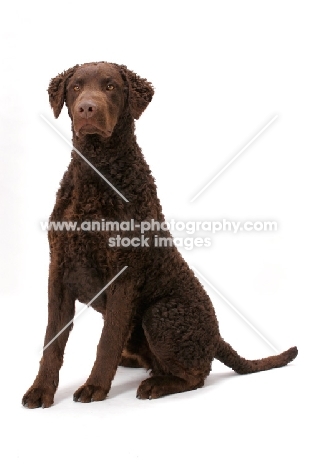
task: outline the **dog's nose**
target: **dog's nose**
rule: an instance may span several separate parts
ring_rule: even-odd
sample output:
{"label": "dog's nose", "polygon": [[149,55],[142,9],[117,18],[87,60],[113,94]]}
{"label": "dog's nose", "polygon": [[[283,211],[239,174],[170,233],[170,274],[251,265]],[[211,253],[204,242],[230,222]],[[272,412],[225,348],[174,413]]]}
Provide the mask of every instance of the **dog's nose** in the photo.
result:
{"label": "dog's nose", "polygon": [[78,112],[80,113],[81,117],[88,118],[92,117],[95,113],[96,109],[96,104],[90,100],[86,100],[86,101],[81,102],[78,107]]}

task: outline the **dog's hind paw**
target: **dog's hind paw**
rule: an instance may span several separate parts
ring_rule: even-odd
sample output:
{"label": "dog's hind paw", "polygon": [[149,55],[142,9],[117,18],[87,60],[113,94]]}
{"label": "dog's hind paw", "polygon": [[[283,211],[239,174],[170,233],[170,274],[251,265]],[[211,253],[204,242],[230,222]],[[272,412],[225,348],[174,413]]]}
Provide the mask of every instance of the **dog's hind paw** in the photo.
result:
{"label": "dog's hind paw", "polygon": [[105,399],[107,395],[107,391],[103,388],[99,386],[89,384],[85,384],[79,388],[74,394],[72,399],[76,402],[89,403],[95,401],[101,401]]}
{"label": "dog's hind paw", "polygon": [[23,406],[32,409],[40,407],[45,408],[52,406],[54,399],[55,388],[51,389],[44,387],[31,387],[25,394],[22,399]]}
{"label": "dog's hind paw", "polygon": [[184,391],[185,381],[177,377],[171,376],[154,376],[142,381],[138,388],[137,393],[137,399],[154,399],[162,397],[177,392]]}
{"label": "dog's hind paw", "polygon": [[187,391],[194,390],[204,385],[204,381],[203,376],[191,377],[187,380],[182,378],[170,375],[164,375],[160,376],[154,376],[142,381],[138,388],[137,393],[137,399],[154,399],[162,397],[168,395]]}
{"label": "dog's hind paw", "polygon": [[137,393],[137,399],[153,399],[161,397],[173,393],[168,388],[167,378],[163,377],[155,376],[157,377],[152,377],[142,381],[138,388]]}

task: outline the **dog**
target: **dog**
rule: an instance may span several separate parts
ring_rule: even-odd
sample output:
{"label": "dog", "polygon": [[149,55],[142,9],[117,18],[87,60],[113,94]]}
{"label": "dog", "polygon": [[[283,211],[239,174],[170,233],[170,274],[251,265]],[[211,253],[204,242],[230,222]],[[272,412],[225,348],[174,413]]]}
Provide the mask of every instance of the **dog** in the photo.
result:
{"label": "dog", "polygon": [[[214,357],[241,374],[263,371],[288,364],[296,357],[298,348],[294,347],[278,355],[256,360],[245,360],[221,337],[215,311],[208,295],[173,243],[171,235],[163,226],[165,220],[157,194],[155,181],[136,141],[134,121],[139,118],[152,99],[154,92],[153,86],[123,65],[104,62],[95,62],[75,66],[51,79],[48,90],[50,103],[56,119],[65,103],[72,122],[73,138],[73,149],[69,166],[62,179],[50,221],[71,221],[80,226],[87,220],[109,222],[112,227],[135,220],[131,243],[139,231],[140,222],[157,222],[161,230],[156,234],[168,240],[166,248],[155,245],[155,232],[149,231],[140,246],[117,244],[116,238],[124,242],[129,233],[119,229],[89,231],[78,228],[74,231],[49,230],[50,260],[48,290],[48,322],[39,372],[33,384],[23,397],[22,402],[27,408],[49,407],[53,404],[65,347],[75,314],[75,300],[91,305],[104,316],[104,325],[98,346],[96,359],[89,378],[74,394],[74,400],[85,403],[104,400],[108,394],[118,365],[150,369],[150,376],[139,385],[136,396],[141,399],[152,399],[175,393],[193,390],[203,386]],[[105,285],[109,286],[99,295]]]}

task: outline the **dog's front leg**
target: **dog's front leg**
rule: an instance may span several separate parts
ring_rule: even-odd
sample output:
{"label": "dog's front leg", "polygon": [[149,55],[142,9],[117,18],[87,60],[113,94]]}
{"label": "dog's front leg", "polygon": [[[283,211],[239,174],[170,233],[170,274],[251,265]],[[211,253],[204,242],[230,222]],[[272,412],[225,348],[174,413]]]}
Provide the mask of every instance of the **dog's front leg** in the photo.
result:
{"label": "dog's front leg", "polygon": [[22,404],[28,408],[49,407],[53,404],[55,392],[57,388],[59,379],[59,371],[63,362],[64,349],[67,341],[72,324],[67,327],[57,338],[54,337],[73,319],[75,311],[75,299],[73,293],[62,283],[63,273],[52,262],[50,266],[49,283],[48,323],[44,343],[44,349],[38,374],[33,384],[25,394],[22,400]]}
{"label": "dog's front leg", "polygon": [[107,293],[107,306],[104,325],[98,346],[96,359],[90,375],[85,384],[78,389],[74,394],[73,399],[80,402],[87,403],[93,401],[100,401],[105,399],[110,389],[111,385],[113,379],[120,361],[123,348],[129,335],[131,321],[135,307],[133,296],[133,288],[127,281],[121,284],[113,285]]}

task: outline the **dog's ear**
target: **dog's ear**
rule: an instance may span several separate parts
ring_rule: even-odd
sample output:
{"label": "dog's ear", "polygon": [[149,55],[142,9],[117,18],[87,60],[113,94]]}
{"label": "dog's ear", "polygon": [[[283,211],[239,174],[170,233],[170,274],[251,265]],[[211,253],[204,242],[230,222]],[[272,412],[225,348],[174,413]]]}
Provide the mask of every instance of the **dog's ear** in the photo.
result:
{"label": "dog's ear", "polygon": [[151,101],[154,93],[153,85],[145,79],[140,77],[132,71],[128,70],[126,66],[122,65],[119,67],[122,73],[128,84],[128,100],[131,113],[134,119],[138,119]]}
{"label": "dog's ear", "polygon": [[66,84],[68,79],[71,77],[79,65],[73,67],[56,76],[55,78],[51,79],[48,89],[49,99],[50,104],[53,110],[55,118],[59,116],[65,101]]}

